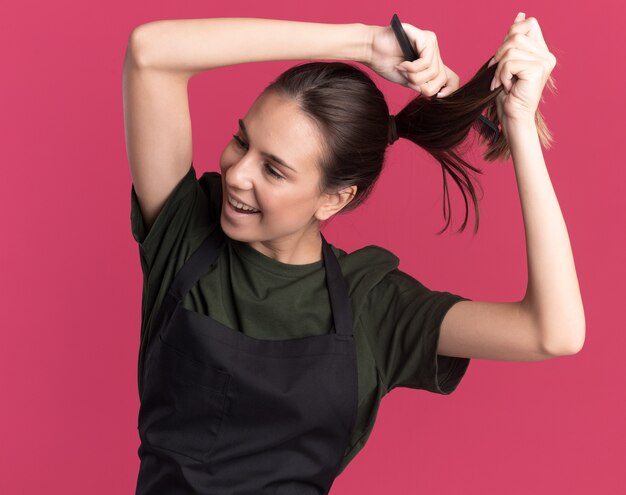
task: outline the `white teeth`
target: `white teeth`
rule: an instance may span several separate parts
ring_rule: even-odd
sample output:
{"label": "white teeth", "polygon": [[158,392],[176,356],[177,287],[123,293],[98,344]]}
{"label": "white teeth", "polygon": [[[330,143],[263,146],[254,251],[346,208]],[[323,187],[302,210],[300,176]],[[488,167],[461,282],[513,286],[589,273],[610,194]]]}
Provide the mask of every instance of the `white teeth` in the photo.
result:
{"label": "white teeth", "polygon": [[259,211],[259,210],[252,208],[244,204],[234,200],[230,197],[228,197],[229,202],[234,206],[240,209],[242,209],[246,211],[251,211],[255,212]]}

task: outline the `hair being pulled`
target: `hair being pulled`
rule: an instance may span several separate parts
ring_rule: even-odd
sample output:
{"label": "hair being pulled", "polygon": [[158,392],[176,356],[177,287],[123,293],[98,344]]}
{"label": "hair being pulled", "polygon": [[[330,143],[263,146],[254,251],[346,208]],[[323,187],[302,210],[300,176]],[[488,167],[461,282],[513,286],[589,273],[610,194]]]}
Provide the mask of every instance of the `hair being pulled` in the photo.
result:
{"label": "hair being pulled", "polygon": [[[488,67],[488,60],[468,82],[449,95],[441,98],[417,96],[395,115],[391,115],[383,94],[365,72],[354,65],[342,62],[312,62],[294,66],[285,71],[265,89],[294,99],[302,110],[319,128],[324,137],[320,192],[335,192],[352,185],[357,185],[357,194],[339,213],[351,211],[359,206],[371,193],[384,165],[387,146],[398,137],[408,139],[421,147],[436,159],[442,168],[444,196],[443,215],[447,221],[440,234],[448,228],[451,219],[447,175],[451,176],[462,192],[465,204],[465,220],[458,231],[463,232],[467,224],[469,210],[466,189],[473,200],[476,219],[474,233],[478,232],[479,220],[478,200],[471,174],[483,172],[464,160],[462,146],[472,129],[478,129],[481,114],[499,127],[496,99],[503,86],[491,91],[489,87],[498,64]],[[483,158],[488,161],[510,158],[510,149],[503,132],[493,143],[477,132],[480,142],[484,147]],[[541,144],[548,149],[553,139],[539,110],[535,119]],[[551,76],[546,84],[551,91],[556,90]]]}

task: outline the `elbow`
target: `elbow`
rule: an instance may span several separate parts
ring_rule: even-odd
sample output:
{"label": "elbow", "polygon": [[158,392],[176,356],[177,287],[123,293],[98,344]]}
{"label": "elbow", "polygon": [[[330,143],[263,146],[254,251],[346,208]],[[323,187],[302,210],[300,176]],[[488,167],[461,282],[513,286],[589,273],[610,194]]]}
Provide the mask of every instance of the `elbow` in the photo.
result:
{"label": "elbow", "polygon": [[554,338],[543,342],[543,347],[544,351],[548,356],[553,357],[570,356],[579,353],[583,347],[585,339],[585,326],[581,325],[578,330],[567,333],[567,338],[562,337],[558,339]]}
{"label": "elbow", "polygon": [[581,300],[577,299],[565,306],[558,308],[552,307],[544,311],[539,311],[530,298],[526,297],[522,302],[529,314],[539,338],[541,351],[549,358],[553,357],[570,356],[579,353],[582,349],[585,341],[586,325],[585,315]]}
{"label": "elbow", "polygon": [[145,35],[144,33],[145,29],[143,25],[141,25],[132,30],[129,36],[125,57],[125,65],[130,63],[134,66],[139,67],[144,65],[145,51]]}

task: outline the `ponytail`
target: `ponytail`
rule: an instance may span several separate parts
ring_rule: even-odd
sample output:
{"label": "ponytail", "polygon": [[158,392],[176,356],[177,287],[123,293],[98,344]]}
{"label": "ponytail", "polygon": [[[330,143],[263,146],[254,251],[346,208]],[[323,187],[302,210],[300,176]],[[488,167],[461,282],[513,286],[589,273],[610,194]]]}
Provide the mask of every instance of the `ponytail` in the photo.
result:
{"label": "ponytail", "polygon": [[[491,92],[490,85],[498,64],[488,67],[488,60],[468,82],[446,97],[438,98],[434,97],[430,98],[419,96],[414,99],[395,115],[394,123],[397,136],[410,140],[424,149],[436,159],[442,167],[444,196],[443,215],[447,222],[443,229],[436,234],[441,234],[450,224],[450,203],[446,175],[446,171],[457,184],[462,192],[466,208],[465,219],[459,231],[464,231],[468,217],[468,203],[464,188],[468,190],[473,200],[476,217],[474,233],[478,231],[479,215],[476,193],[467,171],[483,174],[481,170],[473,166],[462,158],[460,148],[473,128],[478,131],[481,144],[485,145],[484,160],[491,161],[510,158],[510,149],[503,132],[499,132],[499,122],[496,99],[499,93],[504,90],[504,85]],[[552,135],[547,127],[539,110],[536,111],[535,120],[540,140],[545,149],[552,145]],[[494,132],[483,124],[482,120],[487,120],[498,129]],[[555,91],[554,82],[550,76],[547,85],[551,91]]]}

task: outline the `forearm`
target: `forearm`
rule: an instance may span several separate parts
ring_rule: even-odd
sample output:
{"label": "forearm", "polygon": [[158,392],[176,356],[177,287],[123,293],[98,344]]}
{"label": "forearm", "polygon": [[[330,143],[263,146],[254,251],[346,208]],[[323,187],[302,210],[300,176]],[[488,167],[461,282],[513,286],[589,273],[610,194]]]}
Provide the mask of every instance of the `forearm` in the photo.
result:
{"label": "forearm", "polygon": [[372,27],[361,23],[343,24],[330,24],[255,18],[211,18],[205,19],[162,20],[150,22],[137,27],[131,37],[135,54],[142,66],[163,70],[187,73],[189,77],[210,69],[242,63],[282,60],[350,60],[361,62],[368,60],[371,45]]}
{"label": "forearm", "polygon": [[584,341],[585,325],[584,311],[572,252],[565,222],[546,167],[535,123],[525,123],[510,124],[506,130],[515,171],[525,227],[528,267],[528,285],[523,304],[535,317],[547,348],[556,351],[579,349]]}

